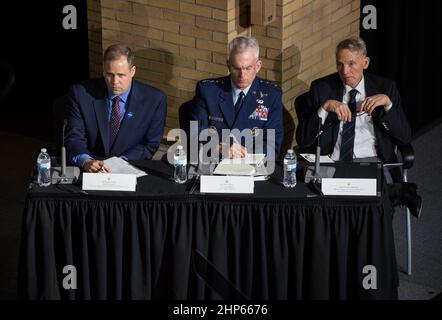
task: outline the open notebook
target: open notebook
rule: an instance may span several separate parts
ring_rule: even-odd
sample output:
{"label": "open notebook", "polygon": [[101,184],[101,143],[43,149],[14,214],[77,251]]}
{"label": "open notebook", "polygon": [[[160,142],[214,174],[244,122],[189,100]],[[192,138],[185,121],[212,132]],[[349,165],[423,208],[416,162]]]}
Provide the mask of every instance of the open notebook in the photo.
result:
{"label": "open notebook", "polygon": [[242,158],[228,159],[224,159],[220,162],[216,168],[213,173],[220,175],[244,175],[248,176],[255,175],[263,175],[264,171],[258,169],[262,168],[259,166],[262,164],[266,154],[248,154]]}
{"label": "open notebook", "polygon": [[258,165],[264,160],[265,156],[265,154],[248,154],[244,157],[240,158],[232,158],[234,159],[227,158],[223,159],[220,164],[241,164]]}

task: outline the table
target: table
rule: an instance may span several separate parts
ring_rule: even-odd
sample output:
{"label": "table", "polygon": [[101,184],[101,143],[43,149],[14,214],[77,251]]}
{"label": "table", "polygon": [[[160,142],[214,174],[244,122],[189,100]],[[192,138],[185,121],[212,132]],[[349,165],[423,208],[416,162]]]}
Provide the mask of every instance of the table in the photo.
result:
{"label": "table", "polygon": [[[138,179],[137,192],[82,192],[78,185],[51,186],[43,189],[33,184],[28,192],[23,215],[18,284],[19,297],[26,299],[397,299],[398,278],[393,237],[391,209],[385,193],[378,197],[320,197],[310,186],[300,182],[301,176],[299,172],[297,186],[290,190],[281,185],[281,164],[277,164],[275,172],[269,181],[255,182],[255,193],[251,195],[188,194],[186,186],[172,183],[172,166],[162,161],[140,161],[132,163],[150,174]],[[373,166],[335,164],[338,177],[367,177],[373,174]],[[63,288],[63,279],[68,275],[62,271],[67,264],[76,267],[77,288],[68,290]],[[367,264],[376,267],[376,289],[364,289],[363,280],[367,275],[362,271]]]}

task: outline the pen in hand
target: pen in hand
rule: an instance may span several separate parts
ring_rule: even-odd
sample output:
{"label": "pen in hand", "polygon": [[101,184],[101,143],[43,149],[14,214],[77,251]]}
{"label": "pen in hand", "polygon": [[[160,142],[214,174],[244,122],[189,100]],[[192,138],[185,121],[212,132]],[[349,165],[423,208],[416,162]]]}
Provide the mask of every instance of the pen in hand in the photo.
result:
{"label": "pen in hand", "polygon": [[233,140],[235,144],[240,144],[234,135],[231,133],[230,136]]}
{"label": "pen in hand", "polygon": [[231,133],[230,132],[230,136],[233,140],[234,144],[236,144],[240,146],[240,156],[241,158],[245,156],[247,153],[247,149],[241,145],[235,136]]}
{"label": "pen in hand", "polygon": [[97,172],[100,173],[105,173],[109,170],[106,170],[104,161],[100,161],[100,166]]}

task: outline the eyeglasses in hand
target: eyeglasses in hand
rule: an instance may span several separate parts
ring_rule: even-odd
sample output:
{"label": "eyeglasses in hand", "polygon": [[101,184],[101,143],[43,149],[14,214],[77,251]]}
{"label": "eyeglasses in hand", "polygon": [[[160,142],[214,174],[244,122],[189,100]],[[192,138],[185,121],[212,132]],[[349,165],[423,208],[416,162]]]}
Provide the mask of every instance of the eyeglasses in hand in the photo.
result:
{"label": "eyeglasses in hand", "polygon": [[365,114],[370,117],[372,115],[368,113],[365,111],[360,112],[362,111],[358,112],[354,115],[357,117],[361,116]]}

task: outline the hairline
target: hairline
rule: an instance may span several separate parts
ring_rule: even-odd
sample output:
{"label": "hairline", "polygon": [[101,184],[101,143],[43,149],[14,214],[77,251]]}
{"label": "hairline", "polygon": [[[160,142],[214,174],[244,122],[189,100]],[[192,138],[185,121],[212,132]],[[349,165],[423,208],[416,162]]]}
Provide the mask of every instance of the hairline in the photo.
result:
{"label": "hairline", "polygon": [[255,62],[259,61],[259,50],[260,52],[259,44],[256,38],[252,37],[246,37],[243,36],[232,39],[228,45],[229,48],[228,61],[230,61],[232,56],[237,54],[241,54],[249,49],[253,49],[254,53]]}
{"label": "hairline", "polygon": [[367,57],[367,50],[365,41],[362,38],[358,37],[351,37],[353,38],[349,38],[345,39],[338,43],[336,47],[335,52],[336,60],[337,58],[339,53],[346,49],[353,53],[355,53],[355,52],[359,54],[363,57]]}
{"label": "hairline", "polygon": [[115,44],[117,45],[112,45],[107,48],[104,53],[102,59],[103,65],[107,62],[116,61],[120,59],[122,58],[120,57],[125,57],[129,67],[130,70],[135,64],[134,65],[135,56],[132,50],[129,46],[122,44]]}

